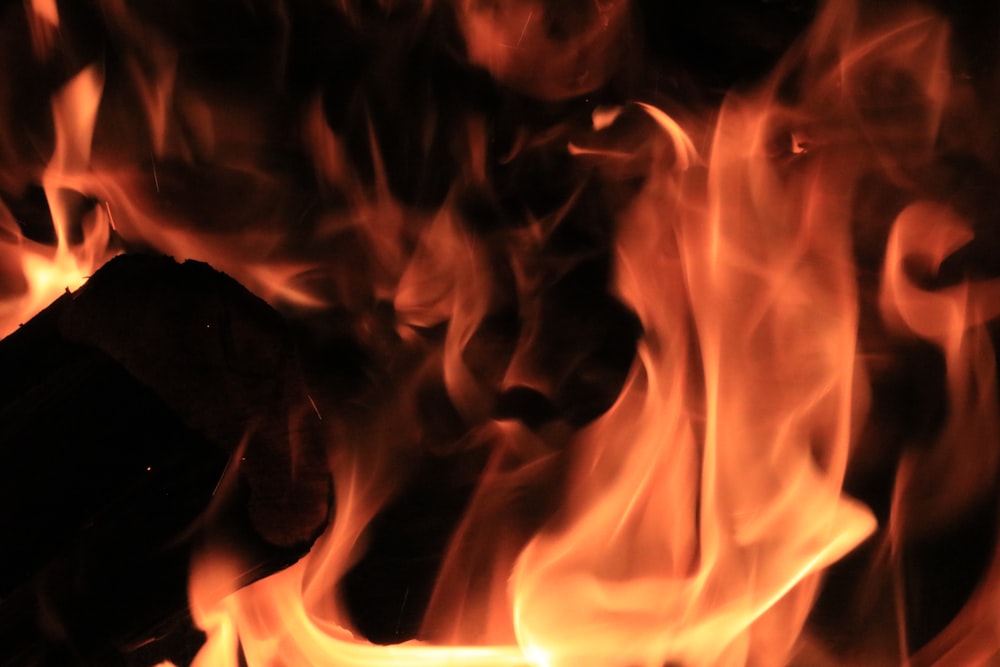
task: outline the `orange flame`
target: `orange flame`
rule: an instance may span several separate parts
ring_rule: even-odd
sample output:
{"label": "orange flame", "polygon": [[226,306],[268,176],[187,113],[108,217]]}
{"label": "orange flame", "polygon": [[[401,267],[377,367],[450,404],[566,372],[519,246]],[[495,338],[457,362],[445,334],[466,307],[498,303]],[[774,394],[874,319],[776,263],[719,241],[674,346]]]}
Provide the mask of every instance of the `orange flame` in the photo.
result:
{"label": "orange flame", "polygon": [[17,254],[27,291],[0,302],[0,335],[5,335],[35,314],[65,291],[74,290],[84,283],[88,276],[111,257],[109,247],[111,223],[109,208],[98,207],[82,223],[82,241],[75,242],[72,235],[75,223],[70,197],[72,191],[89,192],[88,185],[92,136],[103,85],[103,77],[99,66],[90,66],[75,75],[53,99],[52,105],[56,136],[55,151],[42,177],[43,188],[48,201],[55,232],[56,246],[52,248],[18,236],[14,246],[3,251]]}
{"label": "orange flame", "polygon": [[[568,488],[557,515],[525,544],[470,526],[496,520],[504,490],[525,482],[553,456],[524,429],[499,424],[497,456],[514,456],[513,470],[488,472],[463,524],[461,545],[484,554],[490,584],[445,586],[431,604],[429,623],[439,626],[443,612],[453,611],[452,645],[373,646],[355,636],[334,592],[386,490],[382,475],[344,459],[335,468],[339,515],[324,538],[300,564],[227,597],[244,653],[251,665],[320,664],[331,658],[354,664],[662,664],[672,660],[708,665],[785,664],[794,649],[824,570],[876,529],[870,512],[840,493],[852,440],[864,407],[854,392],[863,374],[857,362],[857,297],[850,253],[850,217],[842,191],[854,176],[840,174],[853,156],[831,151],[790,172],[769,147],[774,122],[799,111],[781,109],[767,89],[756,98],[730,99],[721,111],[709,160],[706,200],[701,199],[699,156],[679,124],[653,105],[642,106],[666,135],[646,190],[622,216],[617,242],[616,291],[643,323],[638,359],[615,406],[575,438]],[[444,372],[451,396],[470,419],[480,411],[458,355],[483,314],[487,287],[476,285],[477,243],[463,237],[444,210],[426,231],[395,297],[401,322],[422,327],[448,321]],[[460,562],[470,554],[452,550],[443,572],[472,574]],[[595,114],[595,132],[614,126],[617,112]],[[849,58],[879,60],[867,42]],[[850,108],[828,111],[833,123],[854,112]],[[570,145],[571,152],[584,158],[594,150]],[[472,546],[470,534],[486,542]]]}
{"label": "orange flame", "polygon": [[[902,557],[914,540],[939,529],[995,494],[1000,467],[996,355],[986,326],[1000,315],[1000,280],[946,277],[945,266],[976,238],[974,221],[943,198],[926,194],[920,173],[945,146],[963,140],[951,117],[963,88],[951,75],[948,25],[924,9],[879,16],[848,0],[826,4],[806,36],[757,89],[727,95],[711,122],[657,102],[594,107],[589,128],[566,124],[538,136],[524,128],[501,163],[538,144],[558,143],[569,165],[594,165],[635,187],[614,218],[610,291],[642,324],[634,359],[618,398],[600,417],[578,430],[562,419],[536,427],[497,417],[498,392],[519,386],[548,396],[553,384],[533,367],[543,278],[533,265],[582,194],[576,190],[561,209],[527,217],[520,228],[480,234],[463,223],[462,189],[488,189],[488,124],[473,111],[451,132],[463,171],[440,207],[412,208],[394,198],[372,114],[366,116],[371,179],[351,164],[348,138],[330,128],[319,97],[296,119],[320,191],[339,202],[307,225],[290,184],[268,173],[251,137],[266,136],[272,110],[246,104],[232,111],[183,78],[180,51],[116,0],[101,5],[131,43],[148,43],[148,59],[126,65],[141,113],[148,170],[118,165],[114,146],[91,156],[104,85],[101,67],[84,68],[52,98],[56,148],[41,178],[56,233],[54,249],[24,238],[10,212],[0,209],[0,266],[17,274],[25,289],[0,302],[0,335],[9,333],[65,290],[77,288],[112,252],[111,228],[124,243],[211,262],[275,305],[293,313],[333,306],[391,304],[398,345],[421,360],[364,425],[328,417],[337,513],[323,535],[299,563],[245,587],[240,554],[200,553],[192,566],[189,597],[193,619],[209,636],[193,667],[473,665],[489,666],[842,664],[807,627],[825,570],[874,535],[880,546],[871,578],[892,578],[899,648],[865,659],[947,667],[993,660],[1000,650],[1000,550],[965,607],[939,636],[907,658]],[[480,448],[488,460],[444,558],[418,639],[384,647],[367,641],[354,625],[338,586],[364,552],[368,526],[399,489],[416,431],[412,390],[422,374],[440,377],[457,415],[469,428],[459,442],[431,445]],[[547,111],[612,84],[627,53],[631,5],[624,0],[595,0],[557,15],[548,0],[456,0],[448,4],[469,65],[480,68],[506,92],[534,99]],[[887,525],[845,491],[869,416],[874,363],[863,351],[860,318],[871,310],[879,336],[926,340],[943,354],[949,416],[930,444],[902,443]],[[169,167],[179,164],[196,171],[201,157],[226,164],[213,177],[249,201],[225,200],[217,209],[233,226],[212,231],[177,204]],[[516,344],[488,361],[501,369],[486,379],[471,366],[469,351],[496,301],[507,298],[521,318]],[[859,223],[856,196],[867,178],[904,193],[885,227]],[[56,2],[31,0],[32,29],[38,55],[48,54],[60,28]],[[638,115],[646,125],[640,146],[619,146],[617,136]],[[70,190],[103,200],[83,221],[75,219]],[[497,287],[490,272],[503,254],[510,285]],[[878,258],[861,261],[857,247],[876,238]],[[377,6],[390,14],[408,3],[384,0]],[[428,21],[436,5],[421,0],[418,15]],[[360,26],[351,2],[336,5]],[[442,329],[439,348],[423,336]]]}

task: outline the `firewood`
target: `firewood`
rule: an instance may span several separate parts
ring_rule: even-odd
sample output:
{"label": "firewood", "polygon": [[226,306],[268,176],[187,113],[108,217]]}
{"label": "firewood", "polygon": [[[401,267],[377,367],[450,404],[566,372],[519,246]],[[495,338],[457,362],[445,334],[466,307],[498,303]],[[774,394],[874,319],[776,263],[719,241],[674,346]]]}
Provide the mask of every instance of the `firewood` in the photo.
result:
{"label": "firewood", "polygon": [[[113,260],[76,293],[66,295],[0,343],[0,503],[0,521],[0,664],[115,664],[170,626],[166,644],[198,642],[187,615],[186,585],[191,553],[208,543],[236,552],[247,564],[247,582],[295,562],[324,527],[332,505],[331,482],[315,424],[306,419],[288,420],[306,399],[290,337],[285,333],[280,316],[229,278],[202,264],[131,255]],[[142,655],[155,654],[157,642],[152,642]]]}

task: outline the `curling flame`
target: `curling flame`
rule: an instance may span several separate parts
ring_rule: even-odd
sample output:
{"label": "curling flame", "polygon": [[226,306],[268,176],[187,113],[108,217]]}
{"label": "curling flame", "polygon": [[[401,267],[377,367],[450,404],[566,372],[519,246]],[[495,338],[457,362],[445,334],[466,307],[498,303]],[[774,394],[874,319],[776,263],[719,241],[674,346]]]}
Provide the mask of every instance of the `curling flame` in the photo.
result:
{"label": "curling flame", "polygon": [[[639,362],[613,410],[582,434],[582,451],[564,525],[535,537],[521,555],[512,582],[520,644],[546,650],[546,665],[615,664],[661,665],[668,661],[705,665],[784,664],[815,591],[817,573],[852,548],[875,528],[870,513],[839,495],[850,434],[856,320],[854,290],[843,229],[812,219],[822,207],[808,198],[825,196],[821,185],[806,190],[801,205],[770,211],[745,210],[741,204],[760,195],[746,187],[774,181],[753,122],[765,112],[729,107],[720,118],[709,174],[709,221],[684,208],[681,175],[659,175],[650,197],[628,215],[619,239],[618,290],[641,317],[645,334],[639,350]],[[704,415],[692,411],[691,363],[695,358],[687,312],[690,305],[705,374]],[[677,136],[679,169],[694,162]],[[664,222],[681,218],[679,230]]]}
{"label": "curling flame", "polygon": [[349,617],[332,594],[328,583],[338,581],[350,567],[360,545],[363,530],[385,498],[386,487],[373,482],[387,478],[363,460],[344,461],[334,469],[339,513],[310,556],[277,574],[225,596],[220,594],[234,588],[239,576],[239,566],[212,556],[194,564],[190,596],[196,621],[211,637],[196,659],[194,667],[235,666],[237,642],[251,665],[275,667],[285,664],[321,667],[333,659],[345,666],[391,666],[430,667],[438,665],[498,666],[527,664],[517,646],[434,647],[414,640],[393,646],[375,646],[352,632]]}
{"label": "curling flame", "polygon": [[[353,665],[530,664],[552,667],[613,664],[786,665],[817,592],[820,573],[871,534],[876,526],[870,511],[841,493],[852,438],[864,407],[857,397],[857,290],[851,259],[850,211],[841,191],[851,187],[845,156],[832,149],[792,170],[770,150],[773,124],[796,113],[779,107],[770,88],[756,97],[728,99],[718,121],[705,184],[694,143],[675,120],[653,105],[641,105],[665,137],[645,190],[622,215],[616,243],[615,292],[639,316],[643,330],[634,367],[613,408],[575,437],[568,486],[556,515],[526,542],[475,525],[501,525],[505,489],[528,483],[555,458],[524,429],[498,424],[497,450],[442,571],[468,577],[468,583],[440,583],[424,627],[456,645],[372,646],[351,633],[349,619],[332,596],[384,491],[377,470],[343,460],[336,467],[339,514],[326,535],[300,564],[229,597],[240,642],[250,665],[319,664],[331,659]],[[446,208],[425,231],[396,295],[396,311],[403,325],[426,327],[449,322],[443,367],[450,395],[467,420],[475,420],[481,401],[459,355],[483,315],[490,288],[477,284],[478,242],[464,236]],[[614,128],[620,112],[595,113],[595,133]],[[569,153],[585,158],[596,152],[571,143]]]}
{"label": "curling flame", "polygon": [[[911,452],[900,468],[897,480],[892,537],[900,553],[907,539],[926,534],[949,523],[993,492],[1000,467],[1000,417],[997,410],[998,401],[995,352],[985,324],[1000,316],[1000,280],[964,280],[956,285],[933,289],[919,283],[918,276],[935,277],[946,259],[974,240],[972,229],[952,209],[939,203],[924,201],[910,205],[897,216],[887,246],[881,304],[886,321],[899,331],[924,338],[942,350],[946,362],[949,414],[947,424],[928,450]],[[979,619],[988,623],[993,614],[982,614]],[[991,579],[996,579],[997,565],[993,565]]]}
{"label": "curling flame", "polygon": [[[111,223],[109,209],[99,206],[81,221],[74,219],[72,200],[74,191],[88,193],[91,142],[103,85],[103,77],[99,66],[90,66],[75,75],[54,98],[52,104],[56,138],[54,153],[42,177],[43,188],[49,204],[57,245],[53,248],[22,238],[16,240],[26,292],[0,302],[0,335],[5,335],[32,316],[65,291],[75,289],[84,283],[89,275],[110,258],[109,246]],[[80,226],[81,242],[74,239],[74,228]]]}
{"label": "curling flame", "polygon": [[[900,661],[939,667],[983,663],[1000,655],[1000,550],[952,624],[922,647],[907,643],[905,555],[914,542],[996,498],[1000,461],[995,321],[1000,315],[1000,279],[954,270],[977,239],[977,219],[926,184],[943,147],[962,142],[952,116],[965,89],[952,77],[947,23],[926,10],[869,11],[851,0],[827,3],[805,37],[757,88],[729,94],[711,114],[615,97],[634,83],[619,71],[631,54],[632,3],[622,0],[570,3],[553,0],[339,1],[331,5],[377,76],[385,62],[368,50],[372,18],[416,18],[422,29],[454,31],[447,55],[508,105],[529,107],[538,118],[504,137],[503,113],[430,104],[429,121],[400,131],[408,150],[447,144],[455,174],[426,202],[399,197],[378,96],[359,83],[357,99],[330,100],[275,66],[280,102],[253,90],[236,102],[188,72],[188,53],[120,0],[103,0],[101,10],[123,42],[121,79],[133,108],[102,104],[104,73],[97,64],[80,71],[51,99],[56,147],[40,179],[55,228],[53,247],[34,241],[9,211],[0,207],[0,270],[15,288],[0,301],[0,335],[7,334],[66,290],[76,289],[120,244],[209,262],[293,317],[347,313],[336,334],[366,338],[392,369],[357,416],[322,413],[336,498],[336,515],[309,553],[293,566],[252,584],[239,554],[201,553],[194,558],[188,596],[194,621],[209,636],[193,667],[307,667],[685,665],[724,667],[845,664],[813,626],[824,571],[874,535],[869,578],[893,592],[891,648],[861,664]],[[366,549],[366,530],[401,489],[419,448],[479,454],[474,489],[442,559],[418,638],[388,647],[371,643],[353,621],[341,586]],[[875,347],[916,339],[944,359],[948,414],[927,442],[893,442],[884,509],[850,484],[874,410]],[[549,289],[590,261],[586,295],[605,299],[636,328],[615,380],[623,388],[586,419],[575,420],[555,398],[557,386],[598,384],[586,368],[564,373],[535,349],[549,318]],[[572,187],[546,189],[541,204],[508,201],[504,191],[538,152],[572,173]],[[62,29],[56,1],[25,2],[37,56],[48,59]],[[416,388],[429,377],[461,433],[441,436],[421,421]],[[93,147],[100,107],[137,120],[135,145]],[[868,182],[894,193],[894,200],[866,219],[860,201]],[[296,142],[286,170],[272,168],[270,146]],[[287,49],[288,8],[264,2],[281,21],[276,42]],[[505,399],[532,403],[514,418]],[[485,343],[496,310],[503,331]],[[561,116],[580,99],[589,113]],[[275,118],[290,122],[299,133],[273,128]],[[81,198],[101,203],[79,214]]]}

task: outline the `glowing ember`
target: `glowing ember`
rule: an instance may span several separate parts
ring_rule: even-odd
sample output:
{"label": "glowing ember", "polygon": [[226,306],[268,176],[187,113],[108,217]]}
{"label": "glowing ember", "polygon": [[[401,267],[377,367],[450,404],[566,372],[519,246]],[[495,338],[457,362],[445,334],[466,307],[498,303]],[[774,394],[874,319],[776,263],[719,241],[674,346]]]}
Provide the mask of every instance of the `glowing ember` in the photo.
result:
{"label": "glowing ember", "polygon": [[[553,0],[384,2],[366,12],[342,1],[335,12],[358,40],[412,38],[398,21],[450,34],[458,66],[510,106],[536,109],[502,137],[487,105],[426,101],[405,68],[373,56],[372,77],[401,76],[421,114],[376,86],[360,102],[303,94],[294,113],[238,90],[233,99],[188,72],[185,49],[120,1],[99,2],[127,48],[114,93],[127,107],[109,110],[103,65],[91,63],[71,77],[52,99],[54,150],[40,177],[54,227],[54,245],[28,239],[9,212],[0,210],[0,261],[13,286],[0,304],[0,333],[7,334],[66,290],[74,290],[121,246],[205,261],[236,278],[294,322],[362,341],[385,373],[370,372],[370,388],[338,407],[309,396],[301,411],[322,421],[336,497],[335,517],[305,558],[248,586],[244,555],[213,546],[192,563],[189,597],[193,620],[208,636],[194,667],[518,665],[683,665],[986,664],[1000,654],[1000,551],[962,607],[934,637],[908,638],[906,553],[985,503],[993,507],[1000,477],[1000,416],[992,326],[1000,314],[1000,278],[964,265],[985,224],[932,178],[943,155],[976,149],[967,127],[990,110],[972,86],[952,74],[948,22],[927,10],[866,11],[848,0],[828,3],[767,79],[729,94],[710,110],[644,93],[636,100],[614,92],[639,49],[629,40],[636,8],[624,0],[572,4]],[[443,556],[415,639],[385,645],[368,641],[343,591],[351,571],[364,557],[377,517],[405,490],[424,454],[469,458],[475,482]],[[880,443],[880,390],[899,341],[925,343],[946,365],[947,413],[940,430]],[[865,636],[832,639],[818,609],[826,572],[865,542],[860,593],[839,612],[875,619]],[[36,0],[29,5],[36,57],[58,51],[61,22],[56,3]],[[305,156],[308,188],[270,164],[260,145],[292,145]],[[887,506],[849,495],[881,468],[891,467]],[[440,426],[421,411],[427,387],[438,388],[448,425]],[[117,145],[103,115],[127,119],[138,144]],[[531,170],[550,159],[570,184],[534,183]],[[394,146],[443,159],[396,170]],[[288,48],[289,18],[283,6],[272,9],[279,47]],[[428,201],[400,194],[439,177],[446,181]],[[526,181],[541,191],[525,204],[510,193]],[[101,203],[80,215],[79,195]],[[275,119],[291,120],[292,133],[273,127]]]}

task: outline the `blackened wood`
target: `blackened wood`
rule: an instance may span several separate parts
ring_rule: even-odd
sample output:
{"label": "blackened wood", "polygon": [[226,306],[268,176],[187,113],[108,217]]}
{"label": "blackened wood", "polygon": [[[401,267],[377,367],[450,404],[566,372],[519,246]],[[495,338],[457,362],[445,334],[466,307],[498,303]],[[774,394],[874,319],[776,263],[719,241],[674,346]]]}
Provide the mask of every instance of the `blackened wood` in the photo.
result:
{"label": "blackened wood", "polygon": [[110,263],[76,294],[66,296],[0,343],[0,583],[0,665],[131,665],[139,655],[149,665],[170,657],[183,660],[201,640],[187,614],[186,590],[191,552],[210,542],[238,552],[248,564],[247,582],[285,566],[301,556],[328,519],[332,493],[316,427],[299,417],[290,436],[289,417],[304,399],[292,348],[276,313],[228,278],[203,265],[149,257],[123,257]]}
{"label": "blackened wood", "polygon": [[92,345],[120,363],[134,378],[151,389],[186,424],[229,452],[242,448],[238,463],[241,475],[249,487],[252,519],[259,535],[275,545],[287,546],[311,540],[326,522],[330,500],[330,477],[323,453],[319,416],[312,412],[290,338],[279,315],[232,280],[201,263],[189,262],[179,266],[169,258],[122,256],[105,266],[77,293],[60,316],[59,330],[67,339]]}

